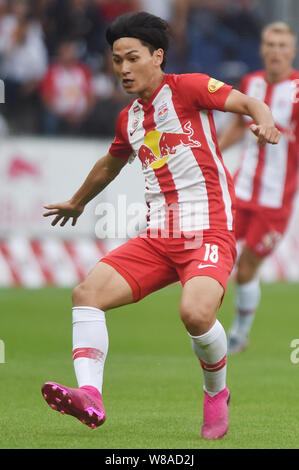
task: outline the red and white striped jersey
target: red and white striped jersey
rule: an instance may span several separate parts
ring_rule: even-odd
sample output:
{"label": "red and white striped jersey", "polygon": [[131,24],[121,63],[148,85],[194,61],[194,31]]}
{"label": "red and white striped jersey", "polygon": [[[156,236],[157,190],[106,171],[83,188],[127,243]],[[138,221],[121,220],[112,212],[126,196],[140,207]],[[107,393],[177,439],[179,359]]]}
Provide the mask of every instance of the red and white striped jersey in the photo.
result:
{"label": "red and white striped jersey", "polygon": [[[280,142],[276,145],[267,145],[263,147],[257,144],[257,140],[248,128],[246,135],[241,165],[235,176],[235,190],[239,205],[253,208],[259,206],[282,210],[287,217],[290,213],[297,187],[298,171],[298,159],[299,129],[298,125],[299,115],[299,98],[297,94],[299,79],[299,71],[293,71],[287,79],[271,84],[267,82],[264,71],[259,71],[243,77],[240,87],[240,91],[250,96],[264,101],[271,109],[275,123],[281,134]],[[245,117],[249,126],[252,122],[249,117]]]}
{"label": "red and white striped jersey", "polygon": [[[168,224],[176,224],[174,229],[183,232],[206,229],[218,229],[233,230],[234,196],[233,182],[223,162],[218,146],[213,118],[213,109],[224,111],[225,102],[232,87],[202,74],[186,74],[182,75],[166,74],[162,83],[148,102],[144,103],[141,99],[137,99],[121,112],[117,122],[115,139],[109,151],[113,156],[128,159],[132,155],[140,158],[145,179],[145,197],[148,208],[148,227],[172,230]],[[169,218],[169,211],[176,214],[172,222]]]}
{"label": "red and white striped jersey", "polygon": [[40,89],[43,99],[50,102],[53,110],[58,115],[62,115],[71,114],[77,116],[85,113],[88,109],[88,104],[90,96],[93,94],[90,69],[81,63],[77,63],[70,67],[66,67],[58,63],[55,63],[50,66],[41,83]]}

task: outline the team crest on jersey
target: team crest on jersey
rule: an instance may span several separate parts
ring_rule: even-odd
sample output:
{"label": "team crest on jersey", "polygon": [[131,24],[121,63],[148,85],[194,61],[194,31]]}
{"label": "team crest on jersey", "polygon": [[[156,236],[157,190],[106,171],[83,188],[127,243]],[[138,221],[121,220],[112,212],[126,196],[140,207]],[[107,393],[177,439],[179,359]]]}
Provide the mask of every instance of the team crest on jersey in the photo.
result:
{"label": "team crest on jersey", "polygon": [[210,93],[214,93],[218,91],[224,84],[223,82],[213,78],[210,78],[209,82],[208,83],[208,90]]}
{"label": "team crest on jersey", "polygon": [[157,113],[158,121],[162,122],[167,118],[169,110],[168,105],[167,103],[163,103],[158,109],[158,115]]}

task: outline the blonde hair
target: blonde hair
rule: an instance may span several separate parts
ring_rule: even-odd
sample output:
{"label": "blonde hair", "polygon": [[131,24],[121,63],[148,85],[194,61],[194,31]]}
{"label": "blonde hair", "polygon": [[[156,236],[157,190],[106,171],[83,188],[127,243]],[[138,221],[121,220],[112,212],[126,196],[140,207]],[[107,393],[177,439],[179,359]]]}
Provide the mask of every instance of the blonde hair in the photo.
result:
{"label": "blonde hair", "polygon": [[293,36],[296,42],[296,36],[294,31],[288,23],[282,22],[277,21],[279,22],[274,22],[267,25],[263,28],[261,36],[263,40],[264,38],[264,37],[268,32],[281,33],[289,34]]}

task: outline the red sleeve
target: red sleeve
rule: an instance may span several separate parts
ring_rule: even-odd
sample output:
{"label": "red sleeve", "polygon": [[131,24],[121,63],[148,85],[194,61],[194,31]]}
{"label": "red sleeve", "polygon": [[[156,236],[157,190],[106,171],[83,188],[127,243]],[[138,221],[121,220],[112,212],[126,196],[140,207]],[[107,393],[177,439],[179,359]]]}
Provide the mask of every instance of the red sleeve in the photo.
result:
{"label": "red sleeve", "polygon": [[197,109],[211,109],[225,111],[224,106],[228,96],[233,87],[211,77],[207,75],[198,73],[186,74],[178,76],[178,89],[179,93],[184,99],[188,105],[196,108]]}
{"label": "red sleeve", "polygon": [[112,156],[128,160],[133,151],[128,139],[127,128],[128,120],[128,116],[127,109],[124,109],[119,115],[117,120],[116,127],[116,131],[115,138],[110,147],[109,152]]}

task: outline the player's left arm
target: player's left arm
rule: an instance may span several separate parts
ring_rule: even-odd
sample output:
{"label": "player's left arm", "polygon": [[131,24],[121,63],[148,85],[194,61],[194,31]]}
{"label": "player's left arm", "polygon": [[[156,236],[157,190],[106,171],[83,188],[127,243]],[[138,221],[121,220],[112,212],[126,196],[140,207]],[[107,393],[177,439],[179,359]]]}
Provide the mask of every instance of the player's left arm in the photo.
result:
{"label": "player's left arm", "polygon": [[224,108],[226,111],[250,116],[254,122],[250,127],[251,130],[256,136],[260,145],[264,145],[267,143],[276,144],[279,142],[280,134],[279,130],[276,128],[270,108],[264,102],[248,96],[234,89],[232,89],[227,97]]}

